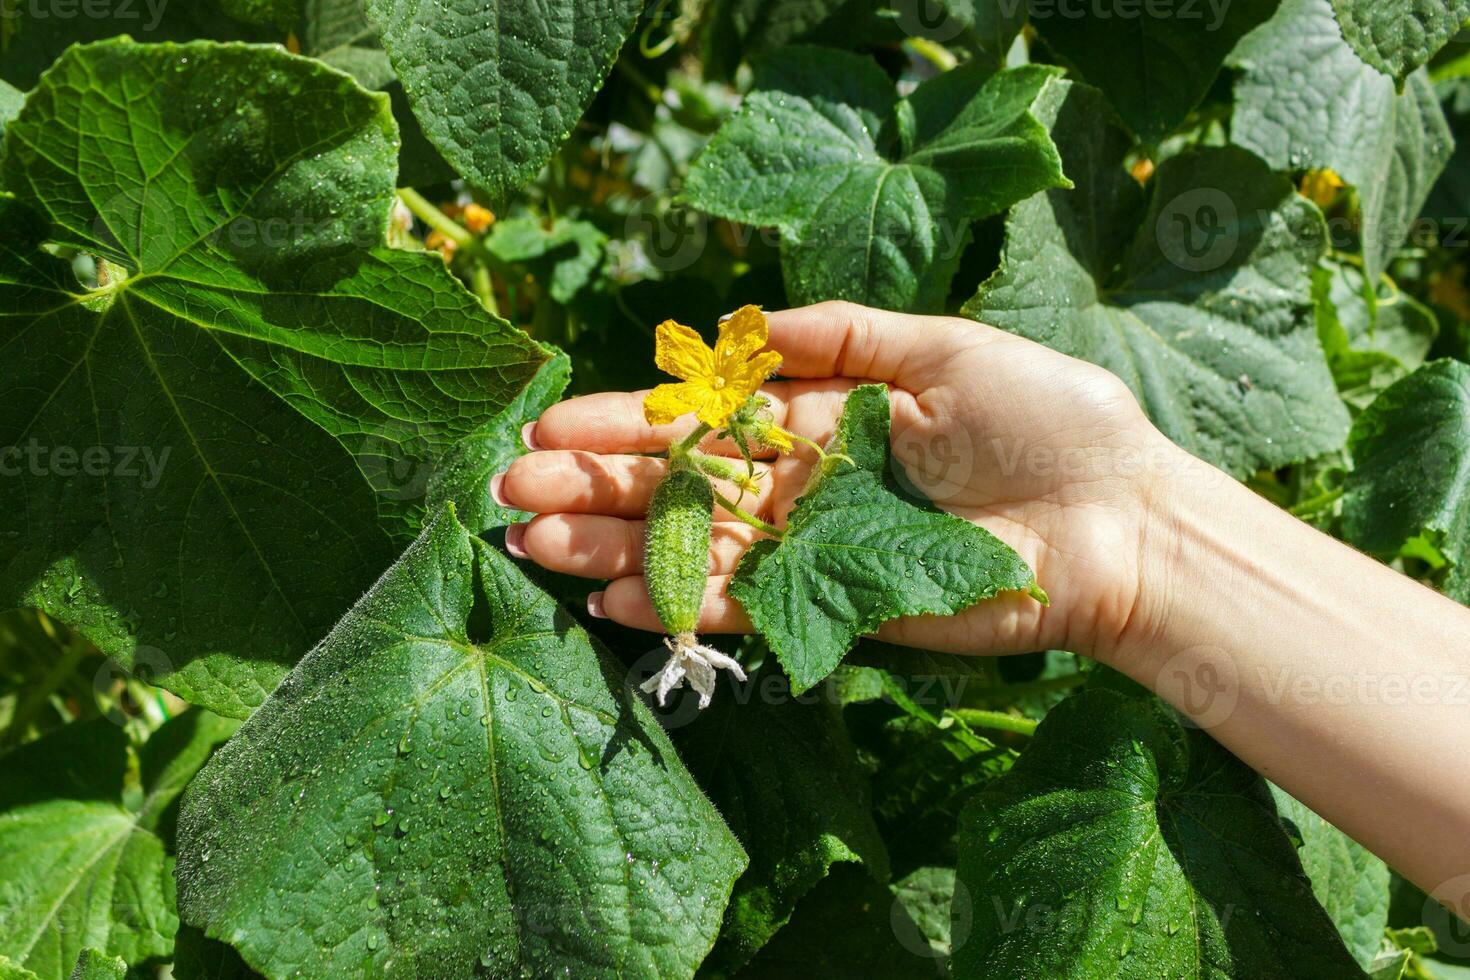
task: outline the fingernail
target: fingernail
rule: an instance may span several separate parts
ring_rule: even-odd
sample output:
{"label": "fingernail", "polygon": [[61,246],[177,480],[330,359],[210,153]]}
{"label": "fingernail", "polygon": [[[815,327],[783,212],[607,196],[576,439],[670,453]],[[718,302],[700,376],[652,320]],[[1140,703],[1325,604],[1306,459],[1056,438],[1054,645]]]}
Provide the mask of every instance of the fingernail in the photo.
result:
{"label": "fingernail", "polygon": [[731,313],[727,313],[719,317],[718,323],[725,323],[733,317],[734,313],[732,311]]}
{"label": "fingernail", "polygon": [[529,553],[524,545],[524,541],[526,533],[526,523],[517,523],[507,526],[505,534],[505,545],[508,552],[514,557],[524,559],[529,557]]}
{"label": "fingernail", "polygon": [[608,618],[604,608],[604,592],[598,591],[589,594],[587,598],[587,609],[589,614],[596,618]]}
{"label": "fingernail", "polygon": [[505,497],[503,489],[506,474],[502,472],[493,476],[490,481],[489,487],[489,491],[493,501],[498,505],[502,507],[510,507],[512,506]]}
{"label": "fingernail", "polygon": [[533,421],[525,424],[521,430],[521,437],[523,442],[528,449],[532,451],[538,451],[543,448],[536,439],[536,430],[537,422]]}

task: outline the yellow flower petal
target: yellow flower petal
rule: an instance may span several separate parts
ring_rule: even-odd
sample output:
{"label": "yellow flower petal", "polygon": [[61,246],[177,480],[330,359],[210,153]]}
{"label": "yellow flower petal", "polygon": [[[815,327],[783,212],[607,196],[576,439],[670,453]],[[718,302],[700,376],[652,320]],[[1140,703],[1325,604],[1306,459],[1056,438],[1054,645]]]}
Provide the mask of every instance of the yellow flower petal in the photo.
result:
{"label": "yellow flower petal", "polygon": [[782,453],[788,454],[794,452],[794,443],[790,433],[774,424],[767,424],[759,428],[759,437],[762,442]]}
{"label": "yellow flower petal", "polygon": [[652,425],[668,424],[685,414],[698,410],[706,401],[708,390],[704,385],[688,382],[662,384],[653,389],[644,399],[644,411],[646,420]]}
{"label": "yellow flower petal", "polygon": [[716,370],[716,360],[714,354],[694,329],[667,319],[656,328],[656,342],[655,363],[660,370],[687,381],[698,381],[712,378]]}
{"label": "yellow flower petal", "polygon": [[716,390],[709,390],[705,403],[696,412],[700,421],[716,429],[722,427],[730,417],[748,398],[749,393],[741,391],[731,386]]}
{"label": "yellow flower petal", "polygon": [[714,350],[715,368],[727,376],[732,367],[743,363],[765,346],[770,338],[766,318],[758,306],[746,305],[733,313],[730,318],[721,324]]}
{"label": "yellow flower petal", "polygon": [[776,352],[767,352],[758,355],[751,360],[731,366],[725,377],[727,386],[745,392],[745,398],[756,392],[760,387],[779,367],[782,361],[781,355]]}

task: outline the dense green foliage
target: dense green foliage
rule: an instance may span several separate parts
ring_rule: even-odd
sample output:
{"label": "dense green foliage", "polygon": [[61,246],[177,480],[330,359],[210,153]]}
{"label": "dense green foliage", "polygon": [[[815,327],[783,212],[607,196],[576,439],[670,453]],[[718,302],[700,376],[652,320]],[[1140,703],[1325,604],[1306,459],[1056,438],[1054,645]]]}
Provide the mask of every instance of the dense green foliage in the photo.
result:
{"label": "dense green foliage", "polygon": [[[680,977],[1463,976],[1445,913],[1328,823],[1118,676],[1059,650],[988,663],[860,640],[885,621],[1047,588],[1010,546],[921,497],[890,453],[888,392],[860,386],[780,537],[755,544],[728,585],[758,633],[723,643],[749,677],[722,672],[708,710],[685,688],[656,710],[639,687],[664,661],[658,640],[578,613],[593,587],[511,559],[500,529],[524,516],[495,502],[489,480],[525,450],[521,428],[565,395],[652,384],[654,324],[669,317],[709,332],[724,312],[837,298],[981,320],[1106,367],[1124,380],[1162,432],[1282,506],[1467,604],[1470,597],[1470,61],[1464,0],[1237,0],[1225,4],[950,0],[94,0],[0,1],[0,978],[468,976]],[[670,588],[700,583],[709,498],[701,475],[698,520],[677,529]],[[671,618],[692,626],[692,588]]]}

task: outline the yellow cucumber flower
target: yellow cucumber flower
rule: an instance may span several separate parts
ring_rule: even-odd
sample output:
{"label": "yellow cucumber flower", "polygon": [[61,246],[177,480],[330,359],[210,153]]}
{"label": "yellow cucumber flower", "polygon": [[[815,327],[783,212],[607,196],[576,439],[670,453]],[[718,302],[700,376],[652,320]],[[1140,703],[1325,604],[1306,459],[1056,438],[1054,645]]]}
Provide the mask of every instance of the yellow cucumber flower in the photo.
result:
{"label": "yellow cucumber flower", "polygon": [[644,400],[645,416],[651,425],[667,424],[692,411],[702,423],[720,429],[738,409],[782,363],[779,352],[758,353],[768,342],[768,326],[758,306],[746,305],[721,324],[714,350],[708,348],[695,330],[668,319],[657,327],[655,362],[660,369],[683,380],[657,386]]}
{"label": "yellow cucumber flower", "polygon": [[1299,192],[1321,208],[1326,208],[1332,204],[1345,185],[1340,176],[1331,169],[1310,170],[1303,178],[1300,185]]}

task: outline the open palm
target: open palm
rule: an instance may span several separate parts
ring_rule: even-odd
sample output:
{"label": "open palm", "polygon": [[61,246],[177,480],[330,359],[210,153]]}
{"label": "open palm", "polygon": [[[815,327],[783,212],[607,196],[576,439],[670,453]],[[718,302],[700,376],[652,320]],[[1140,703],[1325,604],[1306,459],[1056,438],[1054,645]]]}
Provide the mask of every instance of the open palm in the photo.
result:
{"label": "open palm", "polygon": [[[1170,465],[1176,453],[1145,419],[1132,395],[1116,376],[1030,342],[966,320],[884,313],[843,302],[770,314],[771,346],[784,355],[783,380],[765,386],[777,424],[821,443],[831,435],[851,387],[869,381],[887,382],[891,392],[894,456],[909,484],[947,510],[987,528],[1026,557],[1054,602],[1047,608],[1022,595],[1004,595],[951,617],[909,617],[885,624],[879,635],[896,643],[961,653],[1008,653],[1056,646],[1086,652],[1112,644],[1126,626],[1137,595],[1138,567],[1151,474]],[[642,392],[594,394],[555,405],[527,433],[535,451],[515,462],[493,487],[502,502],[539,515],[507,536],[510,547],[552,570],[611,581],[605,592],[590,599],[592,611],[633,627],[662,631],[641,578],[643,515],[666,464],[651,456],[694,427],[693,419],[655,428],[643,420]],[[721,510],[716,524],[701,632],[748,632],[750,620],[724,589],[741,556],[760,533]],[[761,493],[742,497],[740,507],[780,527],[807,483],[815,454],[799,448],[797,454],[757,462]],[[735,455],[735,446],[711,440],[705,451]],[[733,501],[740,492],[727,484],[717,489]]]}

